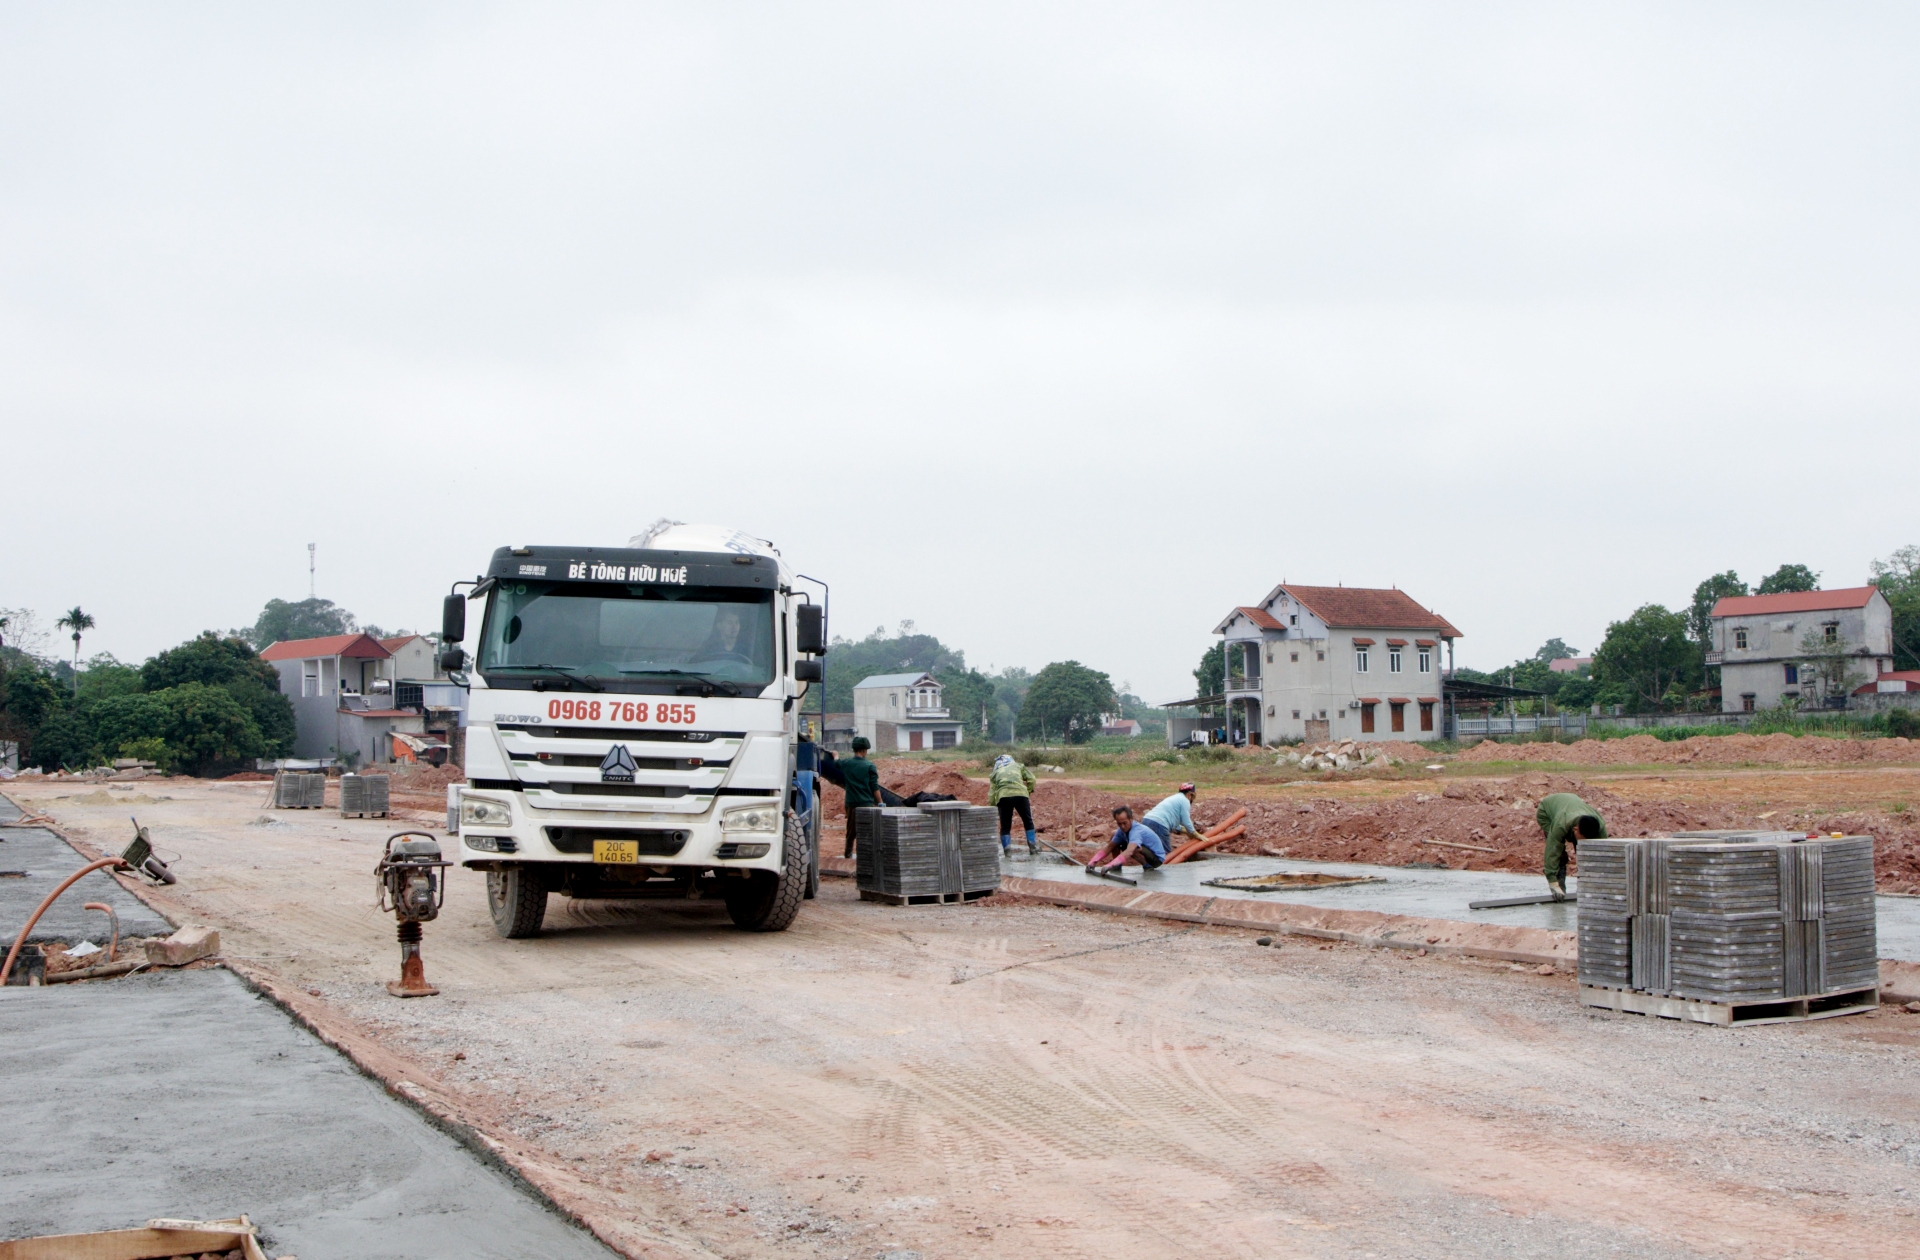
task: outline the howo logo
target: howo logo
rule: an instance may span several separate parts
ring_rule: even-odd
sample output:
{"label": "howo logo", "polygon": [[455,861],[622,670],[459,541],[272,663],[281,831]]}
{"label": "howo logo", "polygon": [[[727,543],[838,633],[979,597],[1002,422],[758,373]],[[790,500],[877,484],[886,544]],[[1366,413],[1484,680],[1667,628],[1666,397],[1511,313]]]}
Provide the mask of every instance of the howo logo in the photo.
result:
{"label": "howo logo", "polygon": [[617,783],[632,783],[637,769],[636,764],[625,744],[619,744],[612,747],[600,763],[600,776],[602,782]]}

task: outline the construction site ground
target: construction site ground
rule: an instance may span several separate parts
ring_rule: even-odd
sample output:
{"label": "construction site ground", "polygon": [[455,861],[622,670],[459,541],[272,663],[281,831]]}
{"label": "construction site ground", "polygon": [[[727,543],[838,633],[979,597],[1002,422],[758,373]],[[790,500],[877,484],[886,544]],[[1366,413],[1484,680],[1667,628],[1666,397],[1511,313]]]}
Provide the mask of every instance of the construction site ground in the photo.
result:
{"label": "construction site ground", "polygon": [[[83,846],[118,849],[134,812],[176,862],[180,884],[144,895],[171,919],[219,926],[227,962],[410,1101],[509,1166],[619,1249],[635,1256],[1262,1256],[1911,1255],[1920,1244],[1920,1017],[1894,1007],[1851,1018],[1725,1030],[1582,1009],[1569,972],[1457,955],[1379,950],[1283,935],[1264,948],[1251,930],[1069,909],[1004,895],[963,907],[897,908],[858,901],[848,880],[830,879],[786,934],[741,934],[714,903],[553,903],[544,936],[510,943],[493,935],[479,875],[459,871],[423,951],[439,997],[400,1002],[382,988],[398,969],[392,921],[374,910],[372,870],[383,837],[409,823],[265,808],[266,784],[161,780],[124,784],[16,781],[6,791]],[[1443,800],[1499,843],[1493,869],[1523,869],[1519,800],[1534,800],[1555,776],[1461,778],[1453,770],[1435,779],[1261,787],[1236,796],[1276,811],[1248,834],[1255,848],[1351,848],[1372,863],[1423,860],[1413,805]],[[1658,771],[1581,780],[1651,819],[1838,809],[1889,817],[1917,780],[1903,767],[1860,767],[1846,783],[1716,769],[1655,787]],[[1081,835],[1110,786],[1052,781],[1039,800]],[[887,766],[890,786],[952,768]],[[97,1106],[126,1110],[135,1100],[103,1094]],[[441,817],[423,790],[418,822]]]}

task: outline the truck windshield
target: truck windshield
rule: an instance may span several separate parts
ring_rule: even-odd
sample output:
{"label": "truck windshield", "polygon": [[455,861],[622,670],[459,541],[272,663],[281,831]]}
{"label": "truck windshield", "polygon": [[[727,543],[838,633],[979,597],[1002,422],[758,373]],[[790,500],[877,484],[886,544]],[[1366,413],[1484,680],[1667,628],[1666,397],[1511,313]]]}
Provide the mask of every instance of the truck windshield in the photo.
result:
{"label": "truck windshield", "polygon": [[689,677],[756,688],[772,682],[774,655],[772,593],[752,590],[516,581],[502,583],[494,590],[477,664],[482,674],[538,676],[542,671],[568,672],[603,682],[683,682]]}

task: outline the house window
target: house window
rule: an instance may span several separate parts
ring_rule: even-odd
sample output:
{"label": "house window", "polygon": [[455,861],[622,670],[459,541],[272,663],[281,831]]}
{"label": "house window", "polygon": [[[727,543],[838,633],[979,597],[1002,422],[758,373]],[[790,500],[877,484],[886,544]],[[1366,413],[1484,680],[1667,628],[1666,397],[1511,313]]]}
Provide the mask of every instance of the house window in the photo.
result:
{"label": "house window", "polygon": [[1369,671],[1369,653],[1367,649],[1357,648],[1355,652],[1355,661],[1354,668],[1356,673],[1365,673]]}
{"label": "house window", "polygon": [[1748,646],[1748,632],[1746,628],[1735,628],[1734,633],[1734,647],[1738,650],[1746,650]]}
{"label": "house window", "polygon": [[1274,658],[1273,655],[1273,650],[1270,644],[1266,647],[1266,657],[1267,663],[1272,663]]}
{"label": "house window", "polygon": [[1418,654],[1418,672],[1425,674],[1431,672],[1431,652],[1423,648]]}
{"label": "house window", "polygon": [[1839,628],[1838,623],[1826,623],[1823,628],[1823,641],[1828,644],[1833,644],[1839,642]]}
{"label": "house window", "polygon": [[1789,685],[1796,685],[1800,682],[1798,665],[1794,663],[1788,663],[1783,666],[1784,676],[1784,684]]}
{"label": "house window", "polygon": [[1290,653],[1290,661],[1296,664],[1299,660],[1299,653],[1296,651]]}
{"label": "house window", "polygon": [[1756,696],[1750,692],[1742,695],[1742,711],[1750,713],[1756,711]]}
{"label": "house window", "polygon": [[1402,653],[1398,648],[1389,651],[1389,672],[1395,674],[1402,672]]}
{"label": "house window", "polygon": [[1290,614],[1289,619],[1289,625],[1298,626],[1298,614]]}
{"label": "house window", "polygon": [[890,693],[888,698],[890,710],[899,708],[899,696],[895,693]]}
{"label": "house window", "polygon": [[1361,704],[1361,733],[1375,733],[1375,718],[1374,713],[1376,705],[1371,704]]}
{"label": "house window", "polygon": [[1316,652],[1316,659],[1319,661],[1325,661],[1325,653],[1323,649]]}
{"label": "house window", "polygon": [[1405,732],[1405,702],[1390,702],[1390,729],[1394,732]]}
{"label": "house window", "polygon": [[1420,730],[1424,732],[1430,732],[1434,730],[1433,702],[1422,700],[1419,704],[1420,720]]}
{"label": "house window", "polygon": [[957,732],[950,729],[936,729],[932,734],[932,747],[937,750],[956,747]]}
{"label": "house window", "polygon": [[302,686],[302,697],[310,697],[322,695],[320,685],[320,660],[303,661]]}
{"label": "house window", "polygon": [[1292,710],[1292,718],[1298,721],[1301,717],[1301,711],[1297,710]]}

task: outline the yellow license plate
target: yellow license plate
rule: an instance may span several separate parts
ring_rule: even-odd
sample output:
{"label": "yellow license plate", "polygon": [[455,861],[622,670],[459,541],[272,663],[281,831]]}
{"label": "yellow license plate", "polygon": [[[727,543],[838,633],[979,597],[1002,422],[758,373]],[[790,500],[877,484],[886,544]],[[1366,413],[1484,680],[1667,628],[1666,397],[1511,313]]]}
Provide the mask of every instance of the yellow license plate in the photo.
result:
{"label": "yellow license plate", "polygon": [[593,859],[595,863],[610,864],[637,864],[638,854],[638,841],[622,840],[595,840],[593,844]]}

